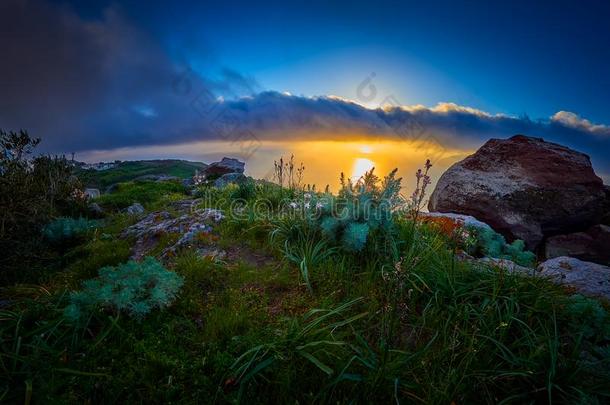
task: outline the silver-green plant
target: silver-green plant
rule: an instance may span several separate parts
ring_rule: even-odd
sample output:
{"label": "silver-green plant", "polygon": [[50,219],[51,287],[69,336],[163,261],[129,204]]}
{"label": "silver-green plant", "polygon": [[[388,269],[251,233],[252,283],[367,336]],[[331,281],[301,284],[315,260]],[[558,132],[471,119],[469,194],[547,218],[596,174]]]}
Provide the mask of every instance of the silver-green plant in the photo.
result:
{"label": "silver-green plant", "polygon": [[71,320],[79,320],[89,311],[101,308],[107,309],[117,312],[123,312],[139,320],[143,319],[151,310],[169,306],[175,299],[184,282],[183,278],[177,274],[164,268],[158,261],[151,257],[147,257],[142,263],[131,261],[116,267],[111,266],[100,269],[99,277],[85,281],[81,291],[73,292],[70,296],[70,304],[64,309],[64,315]]}

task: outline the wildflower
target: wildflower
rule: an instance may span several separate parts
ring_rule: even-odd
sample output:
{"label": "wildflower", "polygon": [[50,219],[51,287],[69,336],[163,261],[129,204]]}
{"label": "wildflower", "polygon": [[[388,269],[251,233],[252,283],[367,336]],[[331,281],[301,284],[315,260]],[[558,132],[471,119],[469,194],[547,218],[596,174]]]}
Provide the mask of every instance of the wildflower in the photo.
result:
{"label": "wildflower", "polygon": [[315,209],[322,209],[324,206],[325,205],[321,202],[317,202],[315,207],[317,208]]}
{"label": "wildflower", "polygon": [[311,203],[308,202],[304,203],[304,207],[305,209],[309,209],[310,208],[310,204]]}
{"label": "wildflower", "polygon": [[307,201],[311,199],[312,195],[309,193],[305,193],[304,195],[304,199]]}
{"label": "wildflower", "polygon": [[295,202],[291,202],[289,205],[291,208],[296,209],[298,206],[299,205]]}

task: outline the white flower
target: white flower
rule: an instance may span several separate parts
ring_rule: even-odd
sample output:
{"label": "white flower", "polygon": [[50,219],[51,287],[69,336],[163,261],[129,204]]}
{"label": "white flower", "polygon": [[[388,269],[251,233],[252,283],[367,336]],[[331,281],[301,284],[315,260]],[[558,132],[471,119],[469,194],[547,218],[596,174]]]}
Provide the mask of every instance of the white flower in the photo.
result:
{"label": "white flower", "polygon": [[316,209],[320,209],[324,207],[324,204],[321,202],[317,202],[316,205]]}
{"label": "white flower", "polygon": [[291,202],[289,205],[291,208],[296,209],[298,205],[297,204],[296,202]]}
{"label": "white flower", "polygon": [[310,207],[310,203],[308,202],[307,202],[304,204],[304,208],[307,209],[311,208]]}
{"label": "white flower", "polygon": [[311,195],[310,193],[305,193],[304,195],[304,199],[306,200],[310,200],[312,196]]}

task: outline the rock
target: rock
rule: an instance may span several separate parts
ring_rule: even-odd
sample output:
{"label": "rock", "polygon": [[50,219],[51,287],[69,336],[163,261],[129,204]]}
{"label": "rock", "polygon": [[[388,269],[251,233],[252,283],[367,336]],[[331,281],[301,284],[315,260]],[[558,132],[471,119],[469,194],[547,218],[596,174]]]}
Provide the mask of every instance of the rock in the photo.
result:
{"label": "rock", "polygon": [[546,236],[583,230],[599,221],[602,214],[605,194],[602,180],[594,172],[588,156],[560,145],[521,135],[517,135],[507,139],[491,139],[475,153],[450,167],[440,178],[430,198],[429,212],[450,212],[471,215],[486,223],[510,240],[523,238],[529,250],[534,250]]}
{"label": "rock", "polygon": [[143,214],[145,211],[144,207],[140,204],[138,203],[134,203],[126,209],[126,212],[130,215],[138,216],[139,215]]}
{"label": "rock", "polygon": [[610,226],[610,186],[606,185],[604,185],[604,190],[606,194],[605,204],[603,210],[602,218],[600,221],[602,224]]}
{"label": "rock", "polygon": [[212,163],[201,172],[205,177],[210,178],[216,178],[228,173],[244,173],[245,163],[240,161],[236,159],[231,158],[223,157],[221,161]]}
{"label": "rock", "polygon": [[506,259],[502,259],[487,257],[483,257],[485,258],[476,259],[476,262],[491,267],[499,268],[506,271],[510,273],[516,273],[530,276],[534,275],[535,269],[519,265],[510,260]]}
{"label": "rock", "polygon": [[610,267],[605,266],[598,264],[584,261],[574,258],[563,256],[548,260],[540,264],[537,269],[537,275],[547,277],[553,282],[573,288],[584,295],[599,297],[610,299]]}
{"label": "rock", "polygon": [[238,184],[243,182],[247,180],[247,177],[241,173],[228,173],[223,175],[214,181],[214,186],[219,188],[223,188],[232,183]]}
{"label": "rock", "polygon": [[95,203],[91,203],[90,205],[89,203],[88,209],[93,215],[97,216],[101,216],[104,214],[104,210],[99,204]]}
{"label": "rock", "polygon": [[562,256],[570,256],[581,260],[593,262],[606,265],[610,265],[610,226],[602,225],[595,225],[584,232],[580,232],[563,235],[559,235],[548,238],[545,244],[545,257],[549,259]]}
{"label": "rock", "polygon": [[101,194],[99,189],[93,188],[87,188],[84,190],[84,194],[88,197],[86,198],[92,199],[99,198]]}
{"label": "rock", "polygon": [[155,212],[148,215],[137,223],[125,229],[121,236],[122,238],[132,237],[136,239],[132,253],[132,258],[137,260],[143,257],[158,244],[160,236],[167,234],[179,234],[178,240],[172,245],[163,250],[161,256],[165,258],[172,256],[180,249],[193,243],[197,235],[203,233],[210,233],[212,230],[212,225],[221,221],[224,217],[221,211],[207,208],[207,209],[198,210],[173,218],[169,212],[165,211]]}
{"label": "rock", "polygon": [[493,229],[489,225],[483,222],[478,220],[472,216],[460,214],[450,213],[428,212],[430,213],[421,212],[420,216],[424,218],[429,217],[435,218],[440,217],[448,218],[456,222],[460,221],[466,226],[471,226],[479,228]]}

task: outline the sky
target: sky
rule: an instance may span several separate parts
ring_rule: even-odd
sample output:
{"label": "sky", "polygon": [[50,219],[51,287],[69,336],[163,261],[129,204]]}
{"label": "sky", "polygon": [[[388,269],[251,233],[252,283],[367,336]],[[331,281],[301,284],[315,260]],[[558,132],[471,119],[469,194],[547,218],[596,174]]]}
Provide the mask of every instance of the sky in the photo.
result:
{"label": "sky", "polygon": [[421,132],[450,147],[477,148],[487,139],[523,133],[567,145],[590,154],[597,169],[610,174],[610,3],[606,1],[478,1],[272,2],[3,0],[0,5],[0,128],[11,130],[23,128],[43,139],[42,148],[54,154],[142,145],[162,145],[246,135],[260,140],[307,139],[340,139],[358,136],[421,136]]}

